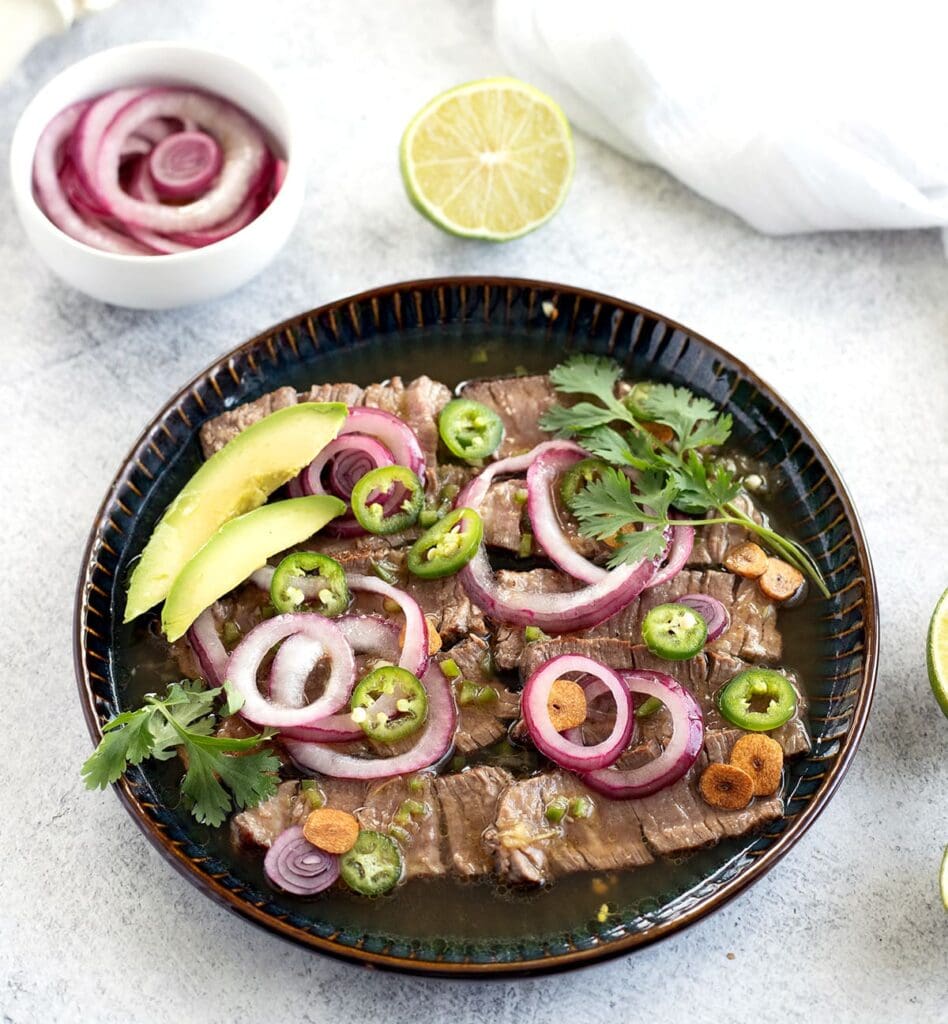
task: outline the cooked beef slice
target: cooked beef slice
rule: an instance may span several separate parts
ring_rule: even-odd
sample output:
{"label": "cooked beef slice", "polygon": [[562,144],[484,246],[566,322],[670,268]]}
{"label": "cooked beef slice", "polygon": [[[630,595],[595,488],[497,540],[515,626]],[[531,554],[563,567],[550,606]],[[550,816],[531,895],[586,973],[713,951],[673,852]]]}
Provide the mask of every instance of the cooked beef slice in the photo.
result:
{"label": "cooked beef slice", "polygon": [[701,798],[696,786],[701,774],[710,762],[726,760],[734,741],[742,734],[740,730],[717,730],[706,734],[704,748],[690,771],[679,781],[650,796],[632,801],[641,823],[645,839],[655,854],[673,855],[716,843],[726,837],[743,835],[756,830],[779,817],[783,812],[782,796],[755,798],[746,809],[730,811],[712,807]]}
{"label": "cooked beef slice", "polygon": [[439,804],[446,863],[455,874],[464,877],[473,877],[489,874],[493,869],[493,857],[484,842],[484,833],[495,821],[498,798],[512,782],[512,777],[504,769],[482,765],[458,773],[439,777],[434,780],[433,791]]}
{"label": "cooked beef slice", "polygon": [[512,479],[491,484],[480,508],[480,512],[484,526],[484,541],[488,546],[500,548],[514,552],[518,552],[523,533],[522,522],[525,511],[525,504],[517,499],[518,492],[525,492],[525,480]]}
{"label": "cooked beef slice", "polygon": [[354,813],[360,809],[365,803],[368,785],[362,781],[338,779],[322,776],[318,776],[315,780],[325,800],[325,806]]}
{"label": "cooked beef slice", "polygon": [[439,441],[438,418],[442,409],[452,398],[451,391],[443,384],[423,375],[410,383],[403,396],[399,415],[415,432],[424,451],[428,468],[433,470],[437,462],[437,453]]}
{"label": "cooked beef slice", "polygon": [[[254,584],[246,584],[239,587],[233,592],[214,603],[212,613],[219,632],[225,622],[232,622],[237,628],[241,636],[245,634],[262,620],[264,611],[269,601],[267,593]],[[182,676],[190,679],[203,678],[203,674],[196,656],[193,652],[186,635],[171,645],[171,653]]]}
{"label": "cooked beef slice", "polygon": [[526,451],[551,437],[539,427],[539,419],[556,401],[556,394],[547,375],[538,375],[475,381],[465,384],[461,391],[463,397],[477,401],[496,411],[504,422],[505,437],[496,455],[500,458]]}
{"label": "cooked beef slice", "polygon": [[300,823],[306,816],[307,804],[299,798],[299,782],[288,781],[280,784],[275,794],[255,807],[235,814],[231,820],[231,833],[233,844],[239,848],[270,847],[279,834],[292,825]]}
{"label": "cooked beef slice", "polygon": [[362,404],[363,390],[360,386],[350,383],[343,382],[341,383],[326,383],[313,385],[308,391],[299,393],[298,398],[299,402],[316,402],[320,403],[339,402],[351,407]]}
{"label": "cooked beef slice", "polygon": [[459,706],[459,726],[455,743],[457,750],[462,753],[468,753],[494,743],[506,734],[509,722],[518,717],[520,712],[519,695],[507,689],[494,676],[489,667],[490,650],[485,640],[471,635],[449,649],[442,651],[438,658],[439,662],[451,658],[462,672],[455,685],[456,692],[463,680],[490,687],[497,693],[497,699],[483,705],[468,704]]}
{"label": "cooked beef slice", "polygon": [[[574,635],[584,638],[613,636],[636,643],[640,641],[642,621],[649,610],[659,604],[673,602],[688,593],[705,593],[720,600],[731,616],[731,625],[727,631],[706,647],[708,651],[739,657],[746,661],[776,663],[782,655],[782,639],[777,628],[777,605],[764,596],[754,581],[716,570],[684,570],[668,582],[646,590],[625,608],[599,625],[581,631]],[[566,575],[554,570],[535,570],[524,573],[501,572],[497,574],[505,585],[530,592],[557,592],[572,589],[575,585]],[[499,668],[513,668],[520,664],[527,643],[522,628],[500,626],[494,638],[494,655]]]}
{"label": "cooked beef slice", "polygon": [[[592,792],[572,773],[556,770],[511,783],[499,799],[495,823],[485,836],[494,853],[495,870],[501,880],[513,884],[542,884],[559,876],[576,872],[624,869],[648,864],[654,859],[643,841],[642,829],[635,810],[635,801],[613,801]],[[593,802],[594,812],[588,819],[566,820],[554,826],[545,818],[545,808],[559,796],[567,798],[586,796]]]}
{"label": "cooked beef slice", "polygon": [[297,394],[292,387],[283,387],[264,395],[257,399],[226,411],[206,422],[200,429],[200,441],[205,458],[209,458],[245,429],[264,418],[273,412],[297,403]]}
{"label": "cooked beef slice", "polygon": [[[433,794],[433,781],[430,776],[417,776],[420,789],[410,790],[407,779],[399,777],[370,784],[364,802],[356,814],[361,827],[385,833],[395,824],[407,833],[409,838],[400,837],[404,857],[406,878],[442,876],[447,869],[442,856],[440,808]],[[426,809],[424,815],[406,816],[396,823],[396,818],[403,803],[409,799],[424,805]]]}

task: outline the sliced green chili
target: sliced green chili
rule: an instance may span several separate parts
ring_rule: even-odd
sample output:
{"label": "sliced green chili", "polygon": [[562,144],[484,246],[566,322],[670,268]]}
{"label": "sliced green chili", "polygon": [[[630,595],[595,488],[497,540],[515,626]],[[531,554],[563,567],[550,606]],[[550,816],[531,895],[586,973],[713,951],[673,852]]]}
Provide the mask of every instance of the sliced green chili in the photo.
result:
{"label": "sliced green chili", "polygon": [[340,871],[343,881],[356,892],[368,896],[378,896],[390,891],[400,880],[403,868],[401,855],[397,845],[388,837],[376,831],[362,830],[353,848],[340,857]]}
{"label": "sliced green chili", "polygon": [[585,489],[587,485],[601,478],[608,465],[600,459],[588,458],[578,462],[569,469],[563,476],[560,486],[560,496],[567,507],[580,491]]}
{"label": "sliced green chili", "polygon": [[703,616],[687,605],[669,603],[656,606],[648,611],[642,623],[642,638],[649,650],[658,657],[668,660],[685,660],[694,656],[702,650],[707,637],[707,624]]}
{"label": "sliced green chili", "polygon": [[795,689],[786,677],[774,670],[762,668],[752,668],[738,673],[722,690],[718,699],[718,706],[723,716],[732,723],[742,729],[761,732],[778,728],[787,722],[794,714],[797,706],[797,695]]}
{"label": "sliced green chili", "polygon": [[500,416],[495,411],[480,403],[467,399],[455,399],[445,406],[439,415],[439,433],[446,447],[457,457],[468,460],[482,459],[496,451],[504,438],[504,426]]}
{"label": "sliced green chili", "polygon": [[424,503],[424,489],[418,477],[406,466],[383,466],[366,473],[353,488],[350,501],[353,513],[359,524],[368,532],[379,535],[389,535],[405,529],[417,522]]}
{"label": "sliced green chili", "polygon": [[451,512],[422,535],[410,548],[407,558],[408,569],[415,575],[427,579],[441,578],[455,573],[471,560],[479,549],[483,534],[483,523],[477,512],[469,508],[461,507]]}
{"label": "sliced green chili", "polygon": [[[408,670],[392,665],[385,665],[375,669],[363,678],[354,689],[351,700],[352,716],[369,738],[384,742],[394,742],[413,735],[426,720],[428,707],[427,694],[421,682]],[[377,701],[386,696],[395,698],[395,706],[391,713],[380,711],[370,713],[368,709]]]}
{"label": "sliced green chili", "polygon": [[271,580],[270,597],[272,605],[279,613],[294,612],[306,609],[328,616],[339,615],[348,608],[350,597],[344,570],[338,561],[320,553],[305,551],[290,554],[279,563]]}

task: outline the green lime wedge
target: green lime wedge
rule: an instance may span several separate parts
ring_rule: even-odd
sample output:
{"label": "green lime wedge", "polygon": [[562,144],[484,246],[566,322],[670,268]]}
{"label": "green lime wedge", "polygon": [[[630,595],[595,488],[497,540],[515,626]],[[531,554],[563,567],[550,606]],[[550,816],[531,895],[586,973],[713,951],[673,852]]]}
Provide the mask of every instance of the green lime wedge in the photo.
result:
{"label": "green lime wedge", "polygon": [[[946,590],[938,601],[930,622],[927,641],[927,659],[929,679],[934,694],[944,714],[948,717],[948,590]],[[943,892],[944,890],[944,870],[943,872]]]}
{"label": "green lime wedge", "polygon": [[412,203],[439,227],[454,235],[503,242],[522,236],[548,221],[563,203],[573,175],[574,151],[570,126],[560,107],[540,90],[514,78],[498,77],[467,83],[443,93],[427,104],[407,126],[400,145],[400,164],[405,185]]}

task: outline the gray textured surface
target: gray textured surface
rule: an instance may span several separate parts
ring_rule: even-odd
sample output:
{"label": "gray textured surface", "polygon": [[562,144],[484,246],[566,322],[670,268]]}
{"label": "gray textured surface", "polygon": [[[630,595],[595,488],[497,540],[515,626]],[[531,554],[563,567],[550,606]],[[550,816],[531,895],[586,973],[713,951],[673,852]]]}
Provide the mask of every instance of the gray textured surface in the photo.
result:
{"label": "gray textured surface", "polygon": [[[4,167],[14,118],[35,90],[61,67],[100,47],[145,38],[188,38],[256,50],[309,104],[315,149],[305,216],[284,255],[255,282],[217,304],[178,313],[145,315],[103,307],[61,287],[24,246],[4,174],[0,179],[0,452],[2,565],[3,737],[0,777],[0,1010],[3,1021],[373,1021],[692,1020],[700,1000],[703,1019],[746,1020],[836,1020],[934,1021],[945,1011],[948,920],[936,897],[937,864],[948,835],[946,723],[929,698],[923,660],[925,624],[948,575],[944,526],[948,307],[948,268],[935,233],[846,235],[777,240],[759,237],[653,170],[633,165],[580,137],[575,186],[554,223],[519,243],[491,248],[445,237],[414,214],[402,193],[395,162],[399,131],[420,103],[452,83],[500,70],[482,2],[217,2],[125,0],[114,10],[39,48],[0,92],[0,135]],[[365,287],[402,278],[458,272],[507,273],[559,279],[628,297],[683,321],[724,344],[774,382],[829,447],[861,510],[878,571],[883,628],[880,688],[863,746],[839,794],[814,828],[768,878],[712,919],[636,956],[565,977],[476,985],[396,978],[343,965],[287,946],[215,907],[163,862],[110,794],[85,794],[76,771],[89,746],[75,696],[70,649],[71,596],[85,534],[108,480],[132,439],[170,392],[224,350],[286,315]]]}

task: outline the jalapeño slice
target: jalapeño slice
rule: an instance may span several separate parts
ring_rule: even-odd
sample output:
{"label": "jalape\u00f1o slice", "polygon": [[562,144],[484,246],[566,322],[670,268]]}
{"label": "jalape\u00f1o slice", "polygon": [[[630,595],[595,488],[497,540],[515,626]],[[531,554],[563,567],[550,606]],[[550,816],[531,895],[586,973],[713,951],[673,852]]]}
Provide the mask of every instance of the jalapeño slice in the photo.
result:
{"label": "jalape\u00f1o slice", "polygon": [[669,603],[656,606],[647,613],[642,624],[643,641],[652,653],[665,660],[685,660],[694,656],[702,650],[707,637],[707,623],[703,616],[687,605]]}
{"label": "jalape\u00f1o slice", "polygon": [[469,399],[456,399],[446,404],[439,417],[439,433],[444,443],[451,453],[460,458],[468,460],[483,459],[497,450],[504,437],[504,423],[495,411],[480,403]]}
{"label": "jalape\u00f1o slice", "polygon": [[397,845],[385,835],[375,831],[362,830],[354,846],[340,858],[340,874],[345,883],[356,892],[368,896],[378,896],[388,892],[398,883],[402,874],[402,858]]}
{"label": "jalape\u00f1o slice", "polygon": [[568,508],[572,499],[589,484],[601,478],[607,465],[602,459],[588,458],[578,462],[569,469],[563,476],[560,488],[560,496]]}
{"label": "jalape\u00f1o slice", "polygon": [[762,732],[778,728],[787,722],[796,711],[797,697],[795,689],[786,677],[774,670],[762,668],[753,668],[738,673],[722,690],[718,699],[718,706],[723,716],[729,721],[740,728],[751,731]]}
{"label": "jalape\u00f1o slice", "polygon": [[384,535],[392,534],[407,528],[416,522],[424,504],[424,491],[418,476],[405,466],[383,466],[366,473],[353,488],[350,499],[353,513],[359,524],[370,533]]}
{"label": "jalape\u00f1o slice", "polygon": [[483,523],[477,512],[470,508],[460,507],[451,512],[423,534],[410,548],[407,559],[408,568],[414,575],[428,579],[441,578],[457,572],[473,558],[479,548],[483,534]]}
{"label": "jalape\u00f1o slice", "polygon": [[[416,732],[426,720],[428,707],[427,694],[422,684],[412,673],[400,667],[387,665],[375,669],[363,678],[354,689],[351,700],[352,717],[370,739],[385,742],[393,742],[406,738]],[[385,703],[389,710],[371,711],[372,706],[383,698],[387,698]]]}
{"label": "jalape\u00f1o slice", "polygon": [[279,613],[294,612],[306,609],[328,616],[340,615],[349,606],[350,596],[344,571],[339,562],[321,553],[304,551],[290,554],[279,563],[271,580],[270,593],[271,602]]}

